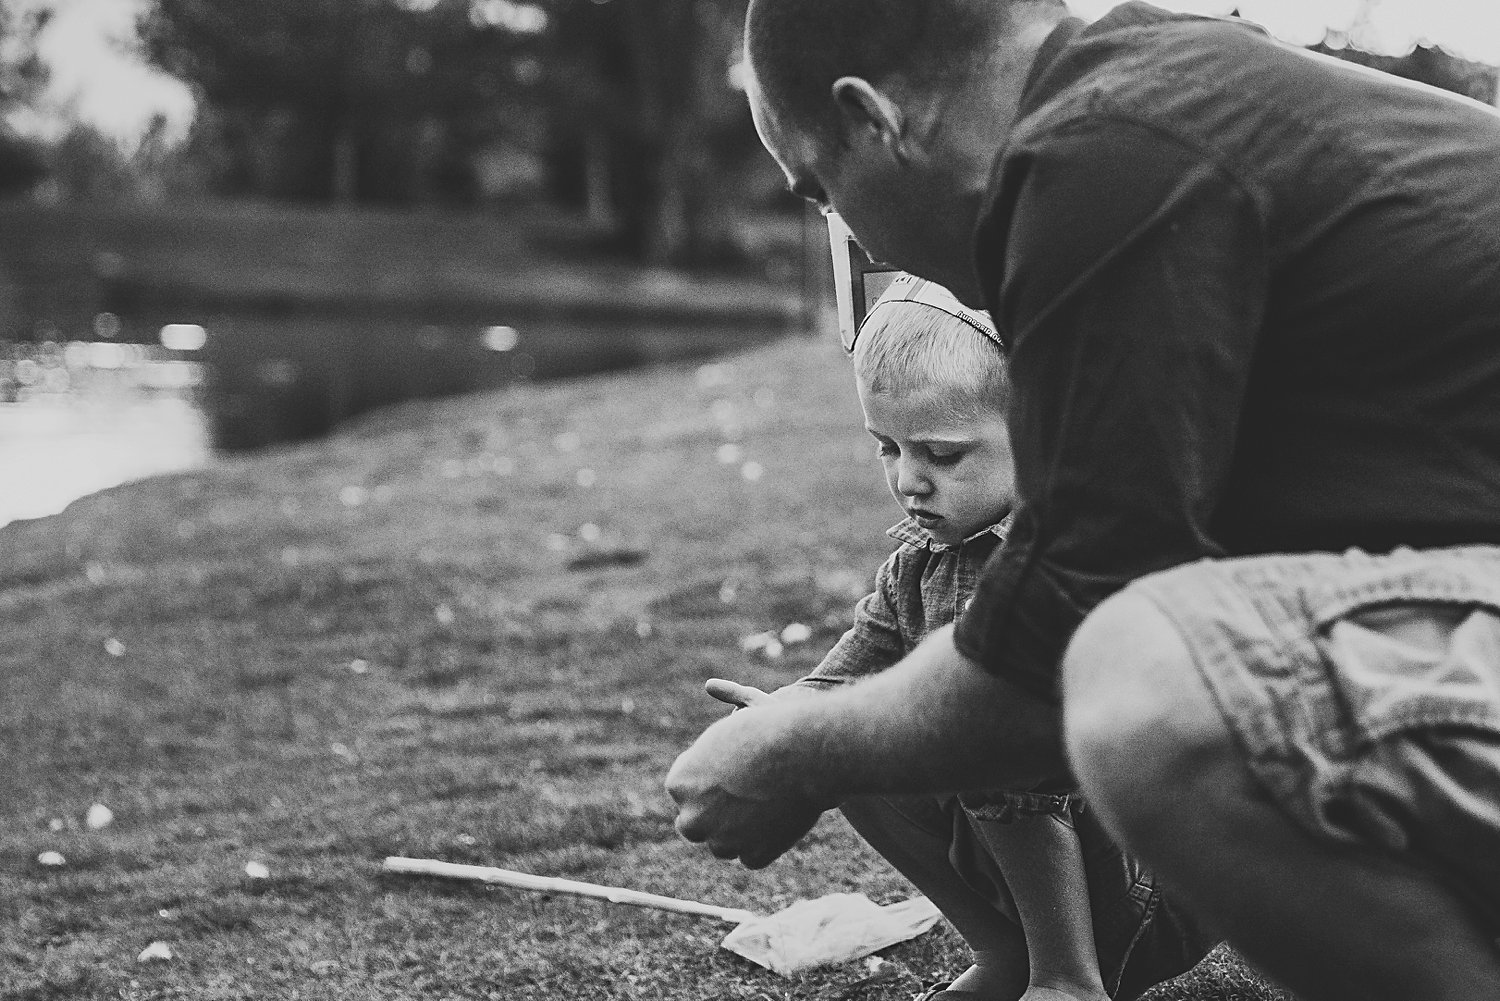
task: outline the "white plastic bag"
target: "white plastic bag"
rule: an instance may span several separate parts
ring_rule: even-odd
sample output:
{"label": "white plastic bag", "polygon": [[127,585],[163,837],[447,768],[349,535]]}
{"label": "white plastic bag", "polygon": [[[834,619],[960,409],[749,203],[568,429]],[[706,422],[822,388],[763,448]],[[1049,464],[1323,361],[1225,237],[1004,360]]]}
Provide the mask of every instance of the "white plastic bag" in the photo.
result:
{"label": "white plastic bag", "polygon": [[922,896],[880,907],[863,894],[840,893],[796,903],[767,917],[747,921],[730,932],[720,943],[723,947],[785,977],[815,967],[859,958],[927,932],[941,916],[936,906]]}

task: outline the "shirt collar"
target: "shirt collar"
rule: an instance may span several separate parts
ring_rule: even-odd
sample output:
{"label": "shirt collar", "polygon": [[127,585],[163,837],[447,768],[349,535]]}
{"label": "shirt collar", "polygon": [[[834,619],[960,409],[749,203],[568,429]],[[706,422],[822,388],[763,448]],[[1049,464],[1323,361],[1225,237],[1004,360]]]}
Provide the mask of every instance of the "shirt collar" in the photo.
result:
{"label": "shirt collar", "polygon": [[1027,96],[1036,90],[1038,83],[1052,65],[1060,53],[1087,25],[1083,19],[1075,17],[1068,17],[1059,22],[1037,50],[1022,90],[1023,105]]}
{"label": "shirt collar", "polygon": [[1011,524],[1011,515],[1007,514],[1000,522],[980,530],[957,544],[947,544],[938,541],[913,518],[908,517],[887,530],[887,535],[899,542],[921,548],[926,548],[936,552],[941,552],[961,549],[970,543],[987,535],[993,535],[1003,542]]}

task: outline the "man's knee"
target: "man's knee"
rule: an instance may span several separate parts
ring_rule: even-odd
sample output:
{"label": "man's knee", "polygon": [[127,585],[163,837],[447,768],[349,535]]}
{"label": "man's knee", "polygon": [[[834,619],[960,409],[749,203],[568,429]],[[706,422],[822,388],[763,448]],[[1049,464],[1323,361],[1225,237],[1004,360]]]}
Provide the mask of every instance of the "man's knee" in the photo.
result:
{"label": "man's knee", "polygon": [[1192,654],[1174,623],[1145,597],[1126,591],[1109,598],[1084,620],[1072,639],[1063,662],[1064,727],[1070,762],[1086,793],[1116,825],[1137,836],[1150,836],[1150,826],[1169,823],[1183,776],[1229,747],[1229,734],[1194,666]]}

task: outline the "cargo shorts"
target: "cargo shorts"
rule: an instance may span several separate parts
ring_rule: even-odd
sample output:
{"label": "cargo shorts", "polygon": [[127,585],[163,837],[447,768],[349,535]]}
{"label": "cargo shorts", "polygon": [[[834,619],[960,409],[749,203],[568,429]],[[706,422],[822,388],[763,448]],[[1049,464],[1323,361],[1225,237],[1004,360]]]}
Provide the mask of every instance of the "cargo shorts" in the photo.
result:
{"label": "cargo shorts", "polygon": [[1201,561],[1143,577],[1128,588],[1152,601],[1175,625],[1253,776],[1294,822],[1317,839],[1384,852],[1431,872],[1472,905],[1480,922],[1500,936],[1500,547],[1476,546],[1370,554],[1359,550]]}

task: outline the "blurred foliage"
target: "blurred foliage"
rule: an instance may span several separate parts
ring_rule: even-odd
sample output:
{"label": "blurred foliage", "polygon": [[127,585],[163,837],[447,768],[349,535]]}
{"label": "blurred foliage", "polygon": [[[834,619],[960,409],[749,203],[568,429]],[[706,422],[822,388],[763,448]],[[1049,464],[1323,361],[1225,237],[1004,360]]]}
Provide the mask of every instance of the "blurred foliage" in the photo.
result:
{"label": "blurred foliage", "polygon": [[201,106],[177,181],[194,178],[211,193],[354,203],[471,203],[488,198],[547,196],[588,211],[632,257],[658,263],[703,263],[729,246],[727,206],[744,201],[747,171],[774,169],[757,142],[743,98],[730,84],[730,67],[736,58],[745,0],[259,0],[154,0],[139,22],[148,60],[196,88]]}
{"label": "blurred foliage", "polygon": [[48,177],[37,190],[49,202],[83,202],[159,201],[172,192],[198,186],[193,164],[187,160],[182,149],[169,139],[167,119],[159,115],[152,120],[133,147],[127,147],[88,121],[74,120],[61,135],[44,146],[40,155]]}
{"label": "blurred foliage", "polygon": [[474,194],[462,162],[480,140],[525,117],[517,99],[516,68],[531,40],[528,36],[475,20],[468,0],[416,4],[374,0],[155,0],[140,20],[140,33],[149,60],[195,88],[203,108],[191,141],[216,192],[323,201],[395,203],[468,200]]}
{"label": "blurred foliage", "polygon": [[[45,67],[38,57],[35,44],[38,35],[51,18],[51,11],[45,8],[21,14],[0,3],[0,115],[29,102],[46,80]],[[30,188],[45,174],[45,168],[40,149],[36,143],[19,136],[0,116],[0,195]]]}
{"label": "blurred foliage", "polygon": [[756,137],[743,94],[729,83],[738,54],[745,0],[554,0],[541,90],[552,114],[551,176],[557,193],[592,205],[595,214],[608,210],[619,214],[620,230],[631,251],[650,260],[702,260],[716,257],[728,243],[729,206],[780,189],[780,177]]}
{"label": "blurred foliage", "polygon": [[[255,0],[150,0],[139,20],[142,50],[148,61],[194,87],[200,107],[187,142],[173,146],[150,134],[139,151],[114,151],[94,129],[76,125],[46,157],[59,197],[151,197],[191,192],[317,203],[420,205],[549,200],[587,215],[590,245],[654,264],[729,264],[741,256],[740,218],[748,209],[791,208],[777,171],[755,136],[743,95],[732,82],[746,0]],[[1495,68],[1467,63],[1430,48],[1395,59],[1345,50],[1334,54],[1487,101],[1495,99]],[[24,56],[27,25],[8,24],[0,10],[0,101],[25,92],[37,67]],[[13,167],[6,156],[24,148],[0,135],[0,180],[31,177],[24,154]]]}
{"label": "blurred foliage", "polygon": [[1452,55],[1439,48],[1420,46],[1404,56],[1381,56],[1346,47],[1337,50],[1319,45],[1314,50],[1331,54],[1345,60],[1368,66],[1404,78],[1421,82],[1472,98],[1487,104],[1495,104],[1497,95],[1497,76],[1495,67],[1462,59]]}
{"label": "blurred foliage", "polygon": [[40,8],[22,13],[0,4],[0,107],[27,101],[45,83],[47,75],[45,66],[39,58],[36,48],[36,39],[51,19],[53,12],[48,8]]}

